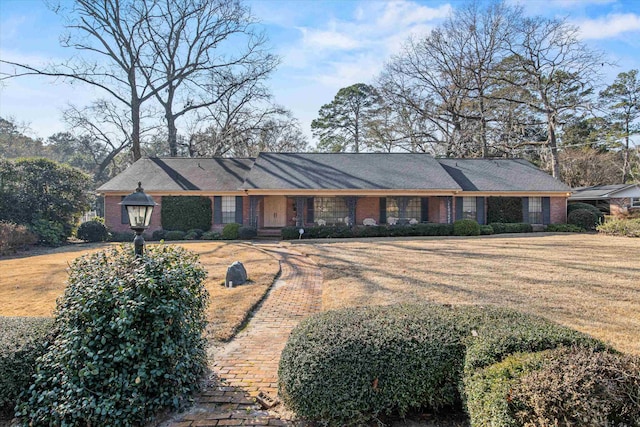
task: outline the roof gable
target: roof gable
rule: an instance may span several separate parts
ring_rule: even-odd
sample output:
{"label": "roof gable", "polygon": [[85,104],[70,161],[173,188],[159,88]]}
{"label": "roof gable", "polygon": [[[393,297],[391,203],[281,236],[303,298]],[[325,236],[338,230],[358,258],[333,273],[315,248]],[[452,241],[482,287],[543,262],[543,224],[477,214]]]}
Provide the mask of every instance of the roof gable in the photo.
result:
{"label": "roof gable", "polygon": [[603,185],[575,188],[570,198],[572,200],[601,200],[613,198],[640,197],[640,185],[636,184],[615,184],[611,185]]}

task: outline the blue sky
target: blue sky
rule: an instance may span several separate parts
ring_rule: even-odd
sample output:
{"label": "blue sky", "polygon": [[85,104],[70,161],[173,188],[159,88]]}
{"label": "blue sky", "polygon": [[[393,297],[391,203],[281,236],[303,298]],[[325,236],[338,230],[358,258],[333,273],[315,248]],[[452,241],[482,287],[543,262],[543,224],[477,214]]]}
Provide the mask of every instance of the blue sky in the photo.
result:
{"label": "blue sky", "polygon": [[[451,10],[461,5],[462,1],[399,0],[395,1],[371,0],[253,0],[248,2],[254,15],[261,21],[275,53],[281,57],[282,63],[269,83],[276,101],[288,108],[300,119],[305,133],[310,135],[309,125],[322,105],[331,101],[339,88],[360,82],[371,84],[390,56],[400,51],[403,42],[411,34],[424,34],[439,24]],[[528,14],[552,17],[565,17],[580,28],[584,41],[592,47],[606,52],[609,59],[619,65],[606,70],[608,84],[621,72],[640,67],[640,0],[508,0],[522,5]],[[63,59],[75,53],[71,50],[60,48],[58,40],[63,28],[60,18],[49,10],[41,0],[0,0],[0,58],[34,64]],[[60,112],[69,103],[82,105],[101,95],[92,89],[78,84],[71,85],[35,77],[8,81],[0,90],[0,116],[29,124],[33,136],[46,137],[64,129]]]}

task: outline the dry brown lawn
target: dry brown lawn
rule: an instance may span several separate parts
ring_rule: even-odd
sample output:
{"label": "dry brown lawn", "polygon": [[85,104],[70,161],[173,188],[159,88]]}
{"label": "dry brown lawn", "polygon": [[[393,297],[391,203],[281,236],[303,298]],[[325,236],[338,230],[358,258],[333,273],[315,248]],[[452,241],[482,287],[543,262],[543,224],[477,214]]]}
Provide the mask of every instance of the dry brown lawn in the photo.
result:
{"label": "dry brown lawn", "polygon": [[422,301],[459,304],[489,304],[508,307],[542,316],[595,336],[626,352],[640,354],[640,239],[581,234],[571,235],[532,234],[520,237],[436,238],[416,238],[321,242],[295,244],[294,248],[308,254],[321,267],[323,274],[323,306],[325,310],[348,306],[376,305]]}
{"label": "dry brown lawn", "polygon": [[[200,254],[200,261],[209,274],[205,283],[211,297],[211,302],[208,313],[210,337],[216,340],[226,340],[231,338],[253,306],[263,297],[279,271],[279,263],[273,257],[249,244],[216,242],[179,243],[186,248]],[[76,257],[105,248],[105,244],[95,245],[69,246],[26,257],[0,259],[0,316],[53,316],[56,299],[63,294],[70,264]],[[224,278],[227,266],[236,260],[241,261],[247,270],[250,283],[230,289],[224,287]]]}

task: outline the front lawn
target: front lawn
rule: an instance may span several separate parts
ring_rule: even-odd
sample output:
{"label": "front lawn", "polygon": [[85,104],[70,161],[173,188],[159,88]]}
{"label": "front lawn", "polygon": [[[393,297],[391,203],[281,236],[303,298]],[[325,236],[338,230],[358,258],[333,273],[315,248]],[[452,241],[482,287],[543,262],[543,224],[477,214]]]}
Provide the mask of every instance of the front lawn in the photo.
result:
{"label": "front lawn", "polygon": [[[242,323],[250,309],[261,299],[279,271],[278,261],[266,253],[253,247],[249,244],[214,242],[179,243],[180,245],[200,254],[200,261],[209,273],[205,285],[211,296],[211,303],[208,313],[208,330],[210,337],[216,340],[228,340]],[[68,266],[74,259],[87,253],[96,251],[108,244],[98,245],[81,245],[82,250],[71,246],[50,250],[38,255],[24,257],[0,259],[0,316],[52,316],[55,308],[55,301],[64,291]],[[250,283],[231,289],[225,288],[223,284],[227,266],[237,260],[244,264],[249,276]]]}
{"label": "front lawn", "polygon": [[427,238],[369,239],[342,241],[320,241],[295,243],[292,248],[307,253],[323,270],[323,310],[352,306],[381,305],[402,302],[427,302],[461,304],[489,304],[513,308],[527,313],[536,314],[602,339],[622,351],[640,355],[640,239],[586,234],[568,234],[562,235],[533,234],[513,237],[496,236],[469,238]]}

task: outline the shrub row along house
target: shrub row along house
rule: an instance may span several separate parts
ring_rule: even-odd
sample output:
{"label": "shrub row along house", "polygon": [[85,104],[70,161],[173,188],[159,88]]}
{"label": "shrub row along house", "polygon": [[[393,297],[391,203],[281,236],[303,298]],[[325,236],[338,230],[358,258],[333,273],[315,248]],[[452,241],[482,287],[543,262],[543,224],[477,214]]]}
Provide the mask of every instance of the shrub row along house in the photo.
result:
{"label": "shrub row along house", "polygon": [[153,212],[149,233],[162,228],[175,230],[181,219],[192,217],[194,209],[199,211],[199,226],[191,223],[182,227],[219,230],[227,223],[239,223],[266,232],[287,226],[396,224],[435,223],[453,223],[456,219],[471,218],[482,224],[493,222],[521,222],[546,225],[566,222],[566,205],[571,189],[525,160],[515,159],[437,159],[427,154],[403,153],[261,153],[255,158],[143,158],[99,188],[98,192],[104,196],[106,225],[115,232],[129,230],[127,216],[119,202],[136,188],[137,181],[141,181],[145,191],[159,204]]}

